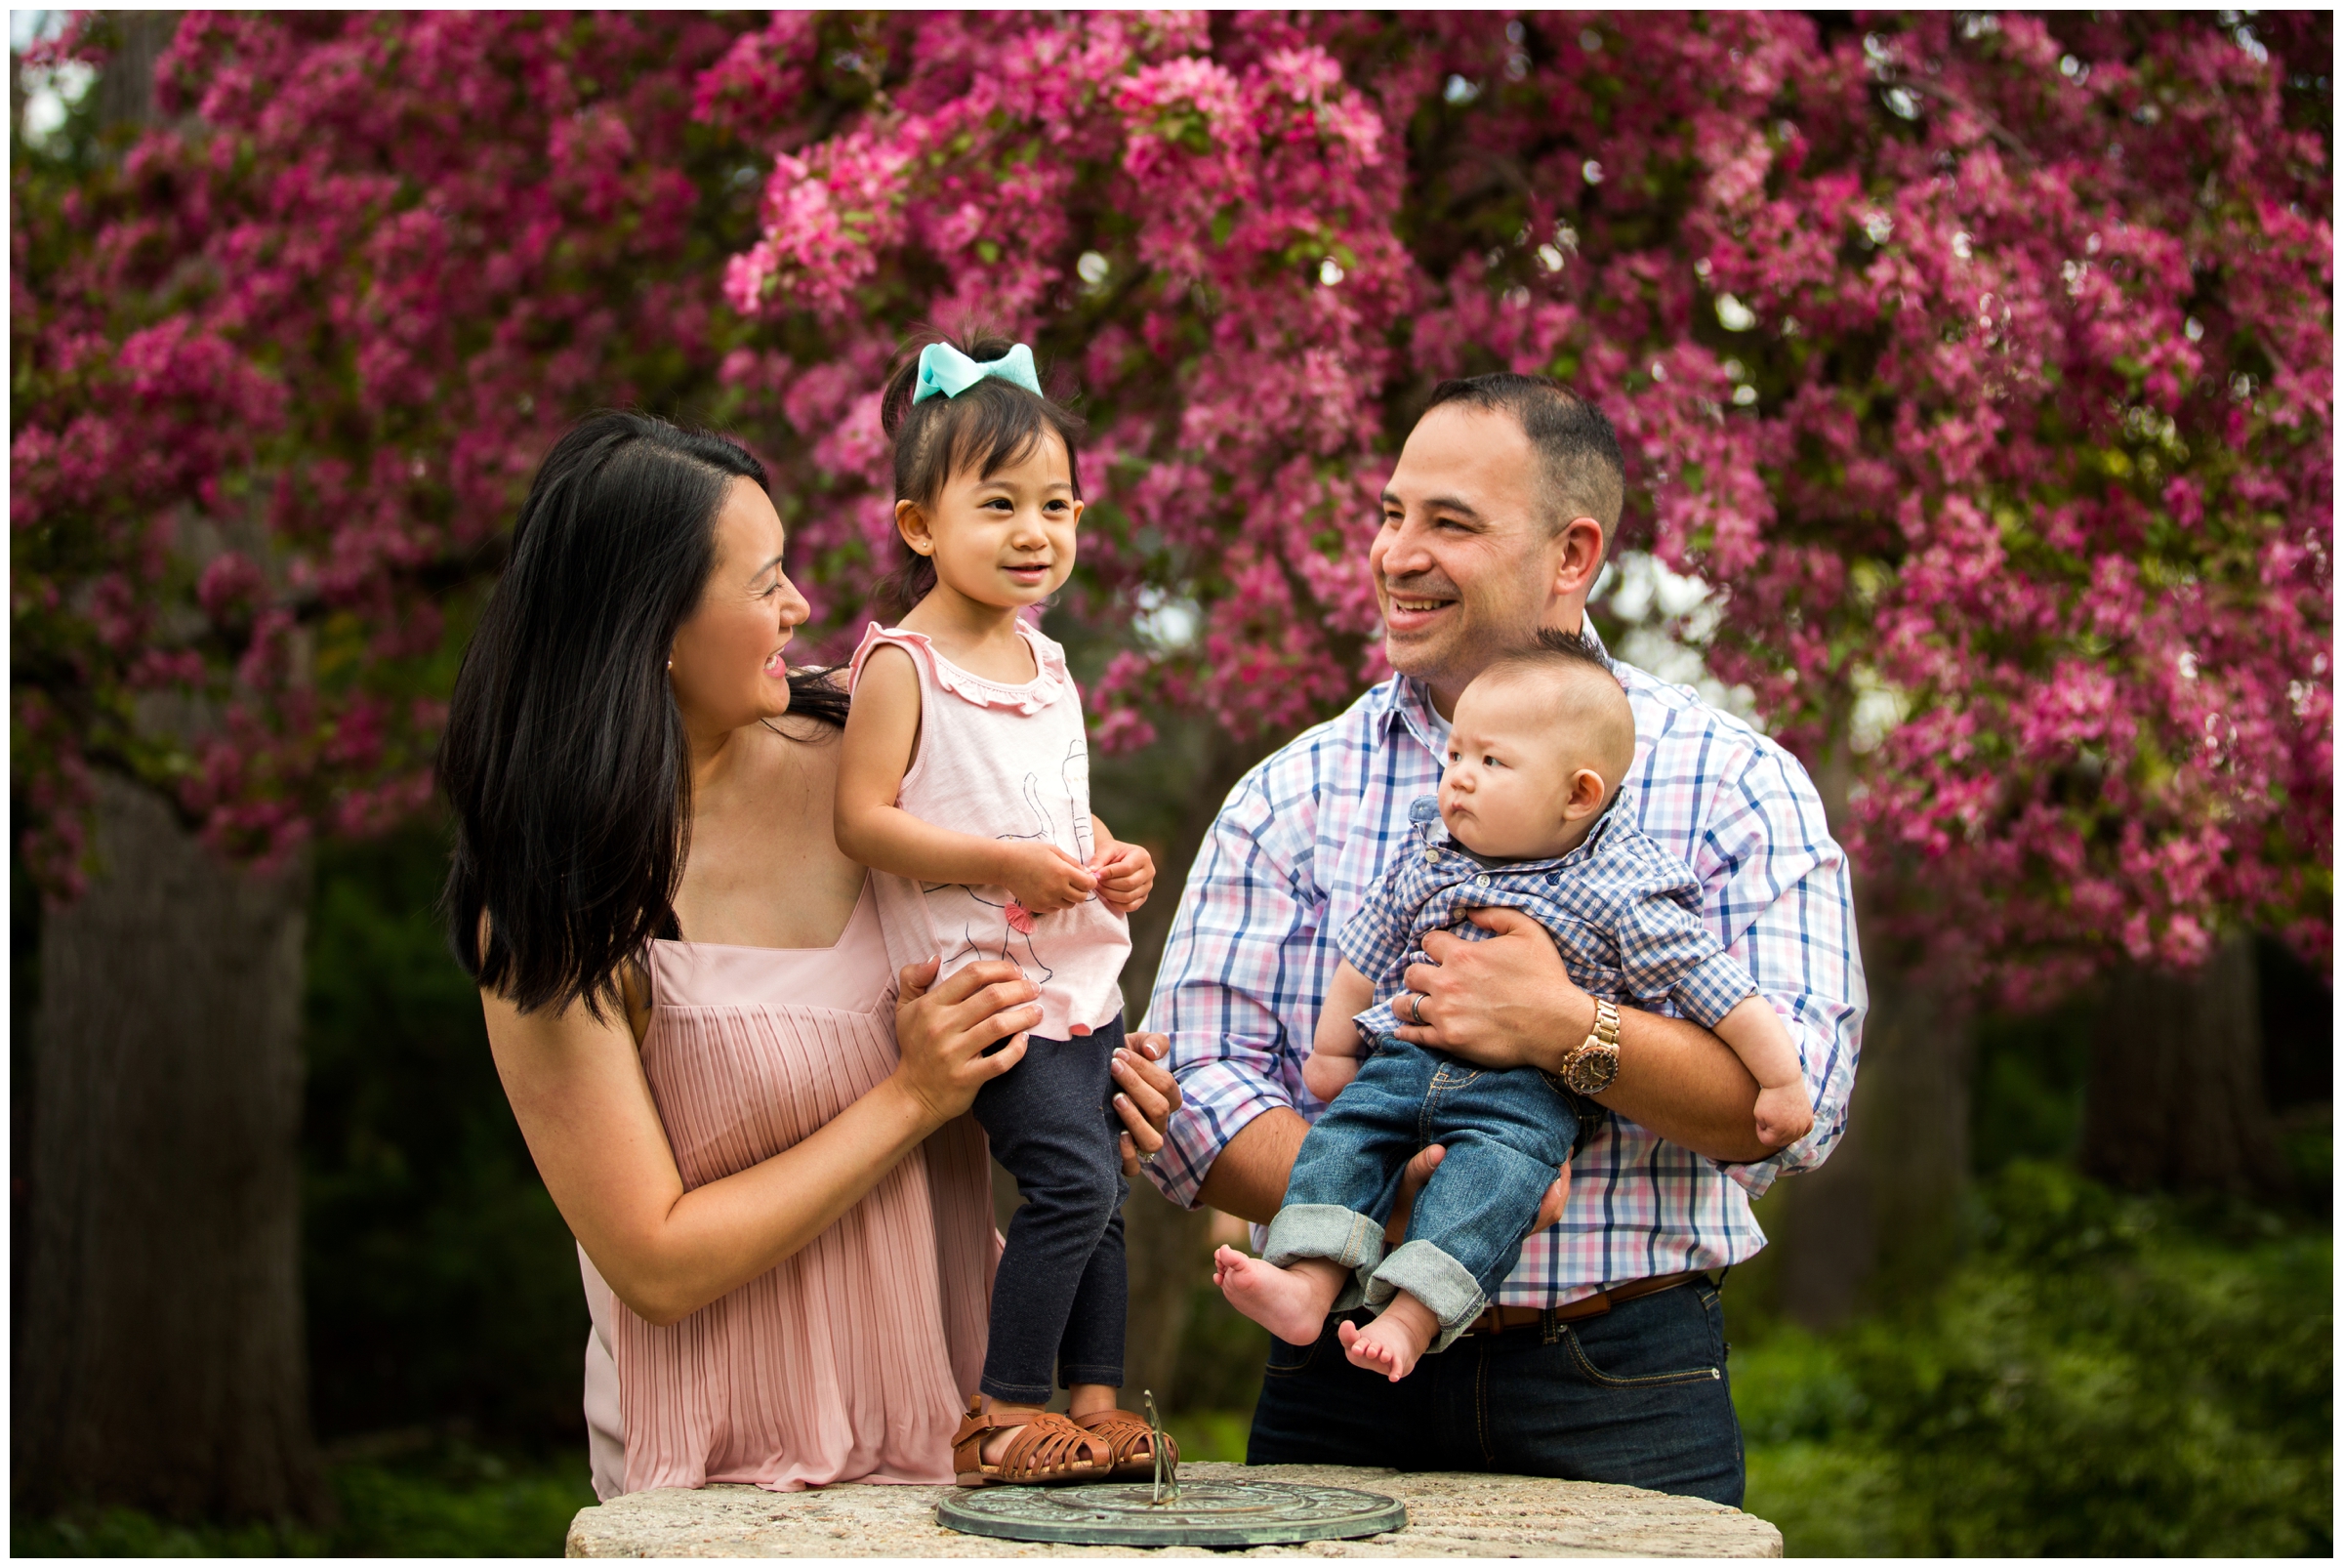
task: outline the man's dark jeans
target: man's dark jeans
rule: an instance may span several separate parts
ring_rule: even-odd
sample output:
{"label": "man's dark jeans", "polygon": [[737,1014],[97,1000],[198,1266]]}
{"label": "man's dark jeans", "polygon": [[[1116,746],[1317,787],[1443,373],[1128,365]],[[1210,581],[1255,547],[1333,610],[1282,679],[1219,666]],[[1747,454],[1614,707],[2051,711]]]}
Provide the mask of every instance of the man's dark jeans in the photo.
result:
{"label": "man's dark jeans", "polygon": [[1121,1166],[1110,1062],[1126,1036],[1121,1017],[1088,1036],[1062,1042],[1032,1036],[1021,1061],[978,1090],[973,1108],[997,1160],[1015,1177],[1023,1203],[1010,1221],[992,1295],[988,1350],[979,1387],[997,1400],[1037,1405],[1050,1398],[1053,1368],[1065,1383],[1122,1384],[1128,1292],[1122,1207],[1130,1192]]}
{"label": "man's dark jeans", "polygon": [[[1481,1470],[1625,1484],[1740,1506],[1745,1481],[1743,1446],[1726,1376],[1721,1305],[1712,1286],[1699,1282],[1628,1300],[1600,1316],[1460,1339],[1396,1383],[1350,1364],[1341,1350],[1332,1317],[1315,1345],[1294,1346],[1274,1339],[1247,1455],[1248,1464],[1327,1464],[1422,1470]],[[1361,1311],[1344,1315],[1363,1325],[1372,1315]]]}

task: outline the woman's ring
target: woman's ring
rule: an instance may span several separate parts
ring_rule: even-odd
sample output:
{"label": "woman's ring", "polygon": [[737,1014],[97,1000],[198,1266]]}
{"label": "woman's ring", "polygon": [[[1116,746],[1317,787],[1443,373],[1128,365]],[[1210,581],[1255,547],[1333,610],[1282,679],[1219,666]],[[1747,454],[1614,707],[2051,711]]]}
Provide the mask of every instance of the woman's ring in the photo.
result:
{"label": "woman's ring", "polygon": [[1421,994],[1410,990],[1405,994],[1410,1005],[1410,1022],[1412,1026],[1421,1027],[1424,1023],[1420,1013],[1420,1002],[1423,998]]}

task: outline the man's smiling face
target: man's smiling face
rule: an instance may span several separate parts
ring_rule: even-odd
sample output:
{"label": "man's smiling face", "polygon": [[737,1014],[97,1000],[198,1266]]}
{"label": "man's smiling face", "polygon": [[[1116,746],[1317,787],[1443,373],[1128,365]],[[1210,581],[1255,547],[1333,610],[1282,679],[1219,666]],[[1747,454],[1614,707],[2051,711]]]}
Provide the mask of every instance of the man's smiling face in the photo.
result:
{"label": "man's smiling face", "polygon": [[1385,629],[1387,657],[1394,669],[1426,681],[1439,711],[1450,714],[1460,691],[1499,652],[1526,643],[1556,609],[1557,575],[1570,534],[1550,527],[1539,455],[1516,420],[1507,413],[1452,401],[1432,408],[1411,433],[1383,495],[1383,521],[1368,559]]}

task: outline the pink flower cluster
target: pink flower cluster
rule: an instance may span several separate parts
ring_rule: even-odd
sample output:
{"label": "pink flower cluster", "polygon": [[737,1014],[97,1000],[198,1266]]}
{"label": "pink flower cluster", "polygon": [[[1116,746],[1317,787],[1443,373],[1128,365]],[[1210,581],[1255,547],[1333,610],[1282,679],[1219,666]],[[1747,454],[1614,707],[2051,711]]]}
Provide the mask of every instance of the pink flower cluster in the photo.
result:
{"label": "pink flower cluster", "polygon": [[77,177],[21,156],[14,163],[12,333],[18,383],[11,454],[16,628],[16,769],[27,859],[51,887],[69,891],[82,872],[81,815],[93,760],[171,789],[222,848],[267,857],[319,831],[366,833],[410,814],[430,798],[429,770],[458,640],[498,559],[519,488],[565,421],[601,402],[662,402],[711,384],[719,353],[709,283],[722,253],[690,165],[706,138],[691,122],[693,78],[721,58],[735,31],[705,21],[472,14],[228,17],[189,14],[156,73],[163,121],[119,162]]}
{"label": "pink flower cluster", "polygon": [[[2116,954],[2189,965],[2224,920],[2280,928],[2323,962],[2331,892],[2329,173],[2312,110],[2289,109],[2287,69],[2316,78],[2326,57],[2314,23],[2262,42],[2211,20],[1925,16],[1823,34],[1802,16],[1540,14],[1407,18],[956,16],[898,21],[856,45],[871,93],[815,138],[801,107],[743,124],[777,147],[759,238],[731,264],[732,300],[819,357],[743,359],[735,374],[805,434],[803,483],[836,498],[800,524],[819,548],[884,555],[884,458],[870,427],[878,366],[917,323],[984,319],[1035,340],[1080,393],[1101,438],[1081,610],[1115,625],[1172,598],[1197,606],[1198,635],[1178,647],[1142,640],[1111,664],[1097,697],[1104,744],[1143,745],[1164,706],[1200,708],[1236,731],[1281,734],[1329,712],[1378,672],[1362,564],[1378,479],[1433,380],[1496,367],[1560,375],[1610,410],[1631,453],[1628,539],[1724,591],[1710,667],[1752,689],[1769,724],[1846,793],[1846,836],[1873,879],[1885,930],[1951,970],[2043,995]],[[828,45],[784,18],[750,52],[805,80]],[[1859,728],[1865,699],[1902,720]]]}
{"label": "pink flower cluster", "polygon": [[[551,433],[586,405],[631,399],[726,422],[760,448],[838,646],[893,552],[877,389],[908,333],[982,322],[1027,339],[1092,424],[1085,558],[1068,609],[1126,636],[1095,695],[1102,745],[1138,746],[1173,709],[1272,737],[1326,716],[1382,672],[1363,559],[1396,446],[1437,379],[1498,368],[1556,374],[1604,405],[1629,452],[1624,541],[1713,585],[1721,617],[1706,657],[1845,801],[1843,834],[1873,882],[1877,933],[1957,972],[2043,995],[2117,953],[2186,965],[2226,922],[2280,930],[2323,963],[2331,909],[2331,176],[2322,131],[2328,32],[2317,17],[1939,14],[1840,24],[1782,14],[776,14],[764,24],[646,17],[189,17],[164,71],[172,120],[111,173],[15,180],[17,768],[35,862],[62,881],[91,761],[171,778],[222,841],[250,851],[386,822],[413,802],[475,584]],[[180,688],[208,716],[176,749],[131,719],[146,691]]]}

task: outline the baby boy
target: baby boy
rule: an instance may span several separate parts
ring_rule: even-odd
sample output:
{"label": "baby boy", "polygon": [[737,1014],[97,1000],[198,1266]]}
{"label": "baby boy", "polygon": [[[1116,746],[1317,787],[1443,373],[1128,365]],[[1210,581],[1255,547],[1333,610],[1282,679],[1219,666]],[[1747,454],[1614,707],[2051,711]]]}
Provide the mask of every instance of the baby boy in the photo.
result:
{"label": "baby boy", "polygon": [[[1615,803],[1635,752],[1633,719],[1625,693],[1591,640],[1551,631],[1485,672],[1459,697],[1439,797],[1414,803],[1415,836],[1338,940],[1341,954],[1303,1071],[1311,1094],[1333,1102],[1304,1139],[1260,1259],[1221,1247],[1213,1275],[1234,1306],[1290,1343],[1314,1343],[1329,1313],[1365,1302],[1382,1309],[1366,1329],[1342,1322],[1338,1336],[1351,1361],[1397,1381],[1470,1326],[1515,1262],[1546,1190],[1575,1145],[1581,1116],[1574,1095],[1541,1069],[1483,1070],[1394,1035],[1417,1019],[1402,978],[1429,930],[1449,928],[1471,940],[1492,934],[1465,918],[1474,907],[1512,907],[1536,917],[1553,938],[1573,981],[1597,999],[1597,1034],[1616,1042],[1616,1003],[1666,1000],[1728,1043],[1761,1086],[1754,1115],[1761,1139],[1777,1148],[1805,1134],[1813,1120],[1795,1048],[1780,1018],[1699,918],[1700,887],[1684,864],[1652,842]],[[1416,1201],[1402,1247],[1387,1251],[1384,1233],[1407,1160],[1434,1141],[1448,1150]]]}

